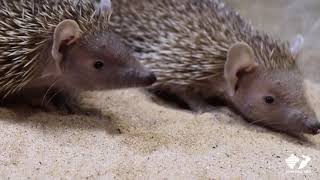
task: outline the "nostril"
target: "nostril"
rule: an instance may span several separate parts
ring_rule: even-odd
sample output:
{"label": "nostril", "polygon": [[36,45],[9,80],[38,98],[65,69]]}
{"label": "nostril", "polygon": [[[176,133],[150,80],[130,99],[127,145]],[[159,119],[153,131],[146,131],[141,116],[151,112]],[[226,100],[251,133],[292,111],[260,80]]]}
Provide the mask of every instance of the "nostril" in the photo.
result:
{"label": "nostril", "polygon": [[314,124],[310,126],[311,131],[312,129],[313,134],[319,134],[320,132],[320,122],[318,122],[314,123]]}
{"label": "nostril", "polygon": [[156,75],[152,72],[147,76],[146,80],[147,79],[148,84],[150,84],[150,85],[157,81],[157,79]]}
{"label": "nostril", "polygon": [[318,126],[317,128],[313,128],[314,135],[315,134],[319,134],[320,132],[320,128]]}
{"label": "nostril", "polygon": [[316,129],[316,134],[319,134],[320,132],[320,123],[317,123],[316,127],[317,131]]}

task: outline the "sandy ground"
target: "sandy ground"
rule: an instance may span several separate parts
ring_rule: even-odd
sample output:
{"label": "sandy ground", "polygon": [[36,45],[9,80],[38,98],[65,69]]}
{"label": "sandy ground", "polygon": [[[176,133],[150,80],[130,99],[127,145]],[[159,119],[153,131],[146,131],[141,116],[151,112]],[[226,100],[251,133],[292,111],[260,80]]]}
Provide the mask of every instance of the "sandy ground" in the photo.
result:
{"label": "sandy ground", "polygon": [[[209,113],[198,115],[189,112],[168,107],[140,90],[126,90],[122,91],[91,93],[85,94],[83,100],[85,105],[92,106],[102,110],[102,115],[90,117],[76,115],[72,116],[61,116],[53,114],[37,113],[24,118],[7,109],[0,109],[0,179],[165,179],[207,179],[211,178],[228,179],[319,179],[320,173],[320,136],[306,136],[305,140],[301,140],[255,126],[251,126],[236,115],[225,108],[218,109],[215,113]],[[320,44],[317,44],[318,17],[320,13],[320,2],[316,0],[229,0],[228,2],[238,9],[244,16],[249,17],[258,28],[271,32],[285,39],[291,38],[297,33],[304,33],[307,45],[303,56],[302,67],[307,76],[308,91],[317,112],[320,113],[320,86],[316,84],[320,81],[320,75],[317,71],[320,65],[317,60],[320,55],[316,50]],[[292,173],[285,161],[292,153],[302,159],[302,155],[308,156],[312,159],[302,171],[296,169]]]}

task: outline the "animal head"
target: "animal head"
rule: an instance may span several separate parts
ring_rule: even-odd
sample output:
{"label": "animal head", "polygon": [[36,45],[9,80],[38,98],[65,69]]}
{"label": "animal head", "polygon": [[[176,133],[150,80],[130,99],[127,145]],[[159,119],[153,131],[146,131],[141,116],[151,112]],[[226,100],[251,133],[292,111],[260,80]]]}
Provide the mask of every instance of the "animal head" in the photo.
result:
{"label": "animal head", "polygon": [[110,32],[101,32],[83,33],[76,22],[72,20],[65,20],[58,24],[54,32],[51,52],[52,58],[55,62],[57,71],[67,84],[73,87],[84,90],[98,90],[144,86],[150,85],[157,80],[156,79],[155,75],[150,71],[146,69],[131,55],[130,51],[121,41],[116,35]]}
{"label": "animal head", "polygon": [[[236,43],[229,49],[227,59],[225,66],[224,75],[227,86],[228,95],[234,107],[250,121],[254,124],[260,124],[273,129],[293,134],[305,133],[316,134],[320,133],[320,123],[311,107],[310,107],[306,97],[303,82],[303,78],[301,73],[297,68],[281,69],[271,69],[260,67],[256,62],[254,53],[250,46],[245,43]],[[291,46],[291,52],[293,56],[297,56],[303,41],[300,36]]]}

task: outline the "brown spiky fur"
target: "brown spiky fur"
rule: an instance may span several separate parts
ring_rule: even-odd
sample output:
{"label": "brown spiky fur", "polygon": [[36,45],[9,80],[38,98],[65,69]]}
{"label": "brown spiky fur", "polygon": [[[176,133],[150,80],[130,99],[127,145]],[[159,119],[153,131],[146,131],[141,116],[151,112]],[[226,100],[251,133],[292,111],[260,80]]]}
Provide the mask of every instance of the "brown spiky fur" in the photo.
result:
{"label": "brown spiky fur", "polygon": [[187,85],[194,84],[212,77],[222,77],[227,53],[232,43],[244,41],[253,48],[257,62],[267,69],[286,69],[296,67],[293,56],[291,55],[288,43],[274,39],[266,33],[262,33],[256,30],[248,23],[235,11],[219,0],[150,0],[118,0],[113,2],[114,12],[112,19],[112,26],[124,39],[128,45],[135,48],[135,54],[145,65],[153,70],[158,75],[158,82],[155,84],[172,84]]}
{"label": "brown spiky fur", "polygon": [[99,31],[108,31],[108,26],[105,20],[100,16],[94,16],[95,12],[94,4],[91,1],[81,0],[11,0],[0,0],[0,16],[2,20],[0,22],[0,80],[0,94],[8,95],[21,89],[33,79],[38,76],[45,64],[45,57],[41,57],[41,52],[48,49],[52,40],[54,29],[58,23],[65,19],[72,19],[77,22],[84,33],[93,33]]}

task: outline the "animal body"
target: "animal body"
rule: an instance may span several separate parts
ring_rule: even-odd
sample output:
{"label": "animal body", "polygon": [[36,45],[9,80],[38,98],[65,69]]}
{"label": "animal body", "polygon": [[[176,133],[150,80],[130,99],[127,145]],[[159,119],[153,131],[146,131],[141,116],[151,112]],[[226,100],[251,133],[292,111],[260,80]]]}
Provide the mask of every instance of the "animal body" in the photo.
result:
{"label": "animal body", "polygon": [[131,54],[130,50],[120,41],[119,37],[110,31],[106,18],[109,13],[100,13],[109,8],[100,8],[98,14],[94,2],[82,0],[0,0],[0,40],[0,94],[2,104],[24,103],[43,108],[47,110],[61,110],[73,113],[79,110],[75,95],[82,90],[101,90],[145,86],[152,84],[156,79],[153,73],[143,67]]}
{"label": "animal body", "polygon": [[261,124],[273,129],[290,133],[306,133],[315,134],[319,133],[320,124],[306,98],[303,83],[303,77],[297,66],[298,56],[303,43],[303,37],[299,36],[291,43],[275,39],[269,35],[254,29],[251,25],[234,10],[218,0],[118,0],[113,2],[114,12],[111,20],[113,29],[121,36],[126,44],[134,48],[136,57],[145,65],[155,72],[158,80],[152,87],[151,91],[164,92],[177,96],[188,104],[191,109],[202,112],[207,110],[210,106],[208,100],[217,98],[221,100],[233,109],[243,115],[246,119],[254,124]]}

